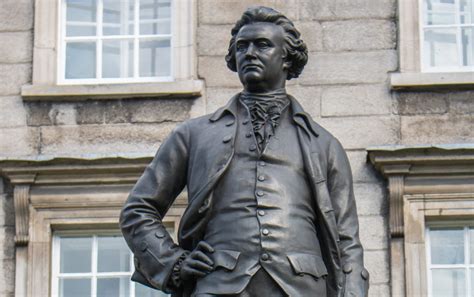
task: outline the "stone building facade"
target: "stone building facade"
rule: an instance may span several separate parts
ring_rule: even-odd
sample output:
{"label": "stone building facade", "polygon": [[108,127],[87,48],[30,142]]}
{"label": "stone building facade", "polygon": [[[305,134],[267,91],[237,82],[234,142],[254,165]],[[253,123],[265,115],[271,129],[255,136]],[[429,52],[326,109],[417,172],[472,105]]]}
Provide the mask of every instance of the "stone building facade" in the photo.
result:
{"label": "stone building facade", "polygon": [[[257,4],[273,7],[294,20],[309,48],[309,62],[300,78],[289,82],[287,89],[319,123],[339,139],[347,151],[353,171],[355,192],[360,220],[360,236],[365,249],[365,261],[371,276],[370,296],[425,296],[431,283],[423,276],[419,276],[419,283],[413,280],[413,266],[427,265],[426,261],[409,258],[410,237],[407,233],[407,199],[456,198],[463,211],[452,211],[448,221],[472,221],[474,193],[474,72],[423,75],[419,67],[418,25],[416,0],[254,0],[172,0],[187,7],[185,21],[191,25],[178,34],[186,34],[189,47],[185,74],[174,82],[58,86],[55,81],[55,67],[50,65],[58,52],[54,37],[59,20],[54,8],[58,0],[4,0],[0,6],[0,168],[2,179],[0,187],[0,296],[41,296],[51,294],[53,253],[52,238],[57,230],[116,229],[118,211],[127,191],[166,136],[179,122],[214,111],[241,89],[237,75],[227,69],[224,59],[232,26],[247,6]],[[175,228],[185,203],[185,193],[170,213],[170,226]],[[425,249],[424,236],[420,234],[416,248]]]}

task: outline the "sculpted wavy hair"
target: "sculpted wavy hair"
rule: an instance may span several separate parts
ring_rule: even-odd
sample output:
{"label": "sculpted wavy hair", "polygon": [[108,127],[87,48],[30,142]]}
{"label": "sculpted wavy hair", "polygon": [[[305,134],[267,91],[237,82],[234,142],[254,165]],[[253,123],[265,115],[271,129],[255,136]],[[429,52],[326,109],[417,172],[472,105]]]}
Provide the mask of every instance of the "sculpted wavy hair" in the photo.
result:
{"label": "sculpted wavy hair", "polygon": [[279,12],[271,8],[260,6],[248,8],[243,14],[240,20],[235,25],[231,31],[231,38],[228,49],[228,53],[225,58],[228,68],[236,73],[237,71],[235,56],[235,43],[237,34],[242,27],[246,25],[258,22],[266,22],[273,23],[282,27],[285,33],[285,45],[286,59],[290,62],[290,66],[288,70],[287,80],[298,77],[301,73],[308,60],[308,52],[307,47],[303,40],[300,37],[300,32],[295,27],[293,23],[285,16]]}

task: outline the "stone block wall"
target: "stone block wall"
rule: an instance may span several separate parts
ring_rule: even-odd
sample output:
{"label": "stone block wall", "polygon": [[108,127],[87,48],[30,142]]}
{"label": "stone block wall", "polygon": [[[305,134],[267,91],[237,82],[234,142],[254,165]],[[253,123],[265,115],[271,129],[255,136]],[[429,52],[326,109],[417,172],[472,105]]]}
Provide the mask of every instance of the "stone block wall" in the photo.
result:
{"label": "stone block wall", "polygon": [[419,144],[462,143],[473,143],[474,139],[474,129],[472,129],[474,122],[474,91],[464,91],[443,90],[435,92],[401,92],[395,95],[398,107],[397,111],[401,119],[400,135],[401,139],[401,143],[409,145]]}
{"label": "stone block wall", "polygon": [[[4,0],[0,6],[0,155],[12,155],[19,154],[23,155],[34,154],[39,133],[37,129],[28,127],[26,121],[26,114],[20,94],[20,87],[31,80],[32,45],[33,39],[32,33],[33,23],[33,0]],[[14,297],[15,269],[14,236],[15,232],[14,222],[13,199],[2,179],[0,177],[0,297]]]}

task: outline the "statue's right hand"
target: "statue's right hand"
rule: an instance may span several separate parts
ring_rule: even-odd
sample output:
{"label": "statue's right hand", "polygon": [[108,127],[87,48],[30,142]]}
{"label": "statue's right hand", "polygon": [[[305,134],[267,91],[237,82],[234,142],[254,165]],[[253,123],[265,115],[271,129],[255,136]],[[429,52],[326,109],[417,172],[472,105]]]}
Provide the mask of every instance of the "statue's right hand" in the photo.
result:
{"label": "statue's right hand", "polygon": [[181,265],[180,272],[180,278],[183,280],[187,280],[191,278],[202,277],[214,270],[213,266],[214,264],[211,258],[206,253],[214,253],[214,248],[204,241],[200,241],[197,246],[183,261]]}

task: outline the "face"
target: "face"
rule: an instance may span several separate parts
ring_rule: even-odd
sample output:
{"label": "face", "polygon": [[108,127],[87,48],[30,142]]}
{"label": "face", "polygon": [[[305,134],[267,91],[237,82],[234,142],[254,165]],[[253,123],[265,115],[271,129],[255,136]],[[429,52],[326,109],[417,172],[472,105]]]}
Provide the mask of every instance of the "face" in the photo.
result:
{"label": "face", "polygon": [[246,90],[264,92],[273,90],[284,87],[287,75],[284,46],[285,45],[284,32],[283,28],[272,23],[262,22],[242,26],[236,37],[235,52],[237,69],[240,79]]}

